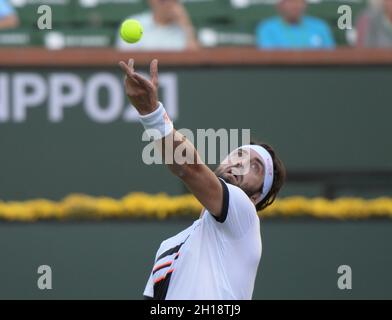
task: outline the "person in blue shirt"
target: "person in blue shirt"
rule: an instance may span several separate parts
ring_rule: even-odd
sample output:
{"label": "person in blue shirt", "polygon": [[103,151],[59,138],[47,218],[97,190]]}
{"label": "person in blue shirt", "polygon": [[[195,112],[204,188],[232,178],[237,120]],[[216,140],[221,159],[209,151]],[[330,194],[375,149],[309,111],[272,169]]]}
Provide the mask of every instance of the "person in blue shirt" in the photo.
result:
{"label": "person in blue shirt", "polygon": [[279,16],[269,18],[258,24],[256,31],[256,35],[257,47],[264,49],[330,49],[335,47],[335,43],[330,29],[326,22],[318,18],[305,15],[306,8],[306,4],[305,0],[278,0],[277,9]]}
{"label": "person in blue shirt", "polygon": [[2,29],[13,28],[18,26],[19,22],[18,18],[13,8],[9,3],[8,0],[0,0],[0,29]]}

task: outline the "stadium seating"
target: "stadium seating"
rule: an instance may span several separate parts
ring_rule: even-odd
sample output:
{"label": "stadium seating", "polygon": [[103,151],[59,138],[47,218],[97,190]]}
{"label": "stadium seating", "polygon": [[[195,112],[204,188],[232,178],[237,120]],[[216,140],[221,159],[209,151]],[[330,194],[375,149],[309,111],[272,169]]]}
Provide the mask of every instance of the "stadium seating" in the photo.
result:
{"label": "stadium seating", "polygon": [[[56,39],[56,35],[67,35],[64,44],[66,46],[112,46],[118,26],[122,20],[131,15],[148,9],[147,1],[143,0],[10,0],[17,11],[21,21],[21,26],[17,29],[0,32],[0,46],[45,46],[50,44],[47,39]],[[231,45],[254,45],[254,29],[260,21],[275,14],[275,0],[182,0],[198,32],[198,37],[203,45],[209,47]],[[321,18],[328,22],[332,29],[338,45],[347,45],[346,31],[337,29],[338,14],[336,9],[343,4],[349,4],[353,12],[353,22],[358,14],[366,5],[366,0],[352,0],[348,1],[334,0],[313,0],[309,2],[308,14]],[[38,16],[37,9],[42,4],[48,5],[52,8],[53,18],[53,30],[39,30],[36,25]]]}

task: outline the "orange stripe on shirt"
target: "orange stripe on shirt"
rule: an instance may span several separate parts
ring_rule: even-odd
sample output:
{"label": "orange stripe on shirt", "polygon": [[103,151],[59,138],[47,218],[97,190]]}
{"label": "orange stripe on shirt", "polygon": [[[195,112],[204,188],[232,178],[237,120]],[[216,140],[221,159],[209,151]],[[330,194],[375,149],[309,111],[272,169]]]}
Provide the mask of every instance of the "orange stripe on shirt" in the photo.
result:
{"label": "orange stripe on shirt", "polygon": [[166,273],[166,274],[154,280],[154,284],[156,284],[156,283],[161,281],[166,278],[166,276],[174,271],[174,269],[169,269]]}
{"label": "orange stripe on shirt", "polygon": [[176,259],[179,255],[179,251],[174,257],[174,259],[161,264],[156,266],[156,267],[153,268],[152,272],[154,272],[158,269],[163,268],[163,267],[171,265],[175,258]]}
{"label": "orange stripe on shirt", "polygon": [[166,266],[170,266],[171,265],[173,261],[172,260],[167,262],[166,262],[162,264],[158,265],[155,267],[154,266],[153,272],[155,272],[157,270]]}

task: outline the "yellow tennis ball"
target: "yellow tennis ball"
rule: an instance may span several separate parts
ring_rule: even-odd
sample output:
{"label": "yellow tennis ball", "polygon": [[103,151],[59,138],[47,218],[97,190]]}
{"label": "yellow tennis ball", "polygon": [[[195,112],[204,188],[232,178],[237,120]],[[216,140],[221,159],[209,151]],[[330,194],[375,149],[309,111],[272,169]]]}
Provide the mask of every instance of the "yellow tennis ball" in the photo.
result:
{"label": "yellow tennis ball", "polygon": [[127,19],[121,24],[120,33],[121,38],[125,41],[129,43],[135,43],[139,41],[143,34],[143,28],[139,21],[138,21],[134,19]]}

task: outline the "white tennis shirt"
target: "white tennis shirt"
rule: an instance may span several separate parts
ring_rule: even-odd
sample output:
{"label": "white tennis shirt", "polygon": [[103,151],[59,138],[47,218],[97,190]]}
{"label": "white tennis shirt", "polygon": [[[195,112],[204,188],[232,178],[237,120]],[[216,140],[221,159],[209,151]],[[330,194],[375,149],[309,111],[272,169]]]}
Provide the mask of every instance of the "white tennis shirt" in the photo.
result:
{"label": "white tennis shirt", "polygon": [[162,242],[156,255],[155,262],[144,292],[144,296],[156,299],[195,300],[211,299],[216,300],[222,300],[251,299],[253,292],[256,275],[261,256],[262,248],[260,230],[260,222],[254,205],[246,194],[239,187],[221,181],[224,193],[222,216],[219,220],[206,210],[200,219],[196,220],[191,226],[174,236]]}

